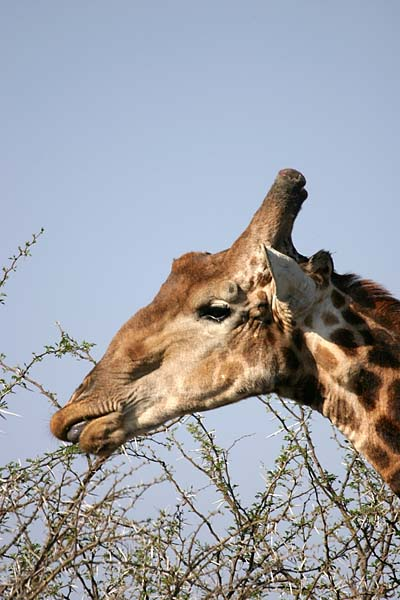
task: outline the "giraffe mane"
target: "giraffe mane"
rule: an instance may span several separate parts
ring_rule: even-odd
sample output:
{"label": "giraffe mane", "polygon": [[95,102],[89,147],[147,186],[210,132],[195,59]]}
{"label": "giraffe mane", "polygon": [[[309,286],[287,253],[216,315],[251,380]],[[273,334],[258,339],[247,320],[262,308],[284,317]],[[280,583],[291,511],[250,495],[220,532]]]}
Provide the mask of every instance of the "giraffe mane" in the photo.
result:
{"label": "giraffe mane", "polygon": [[342,292],[350,296],[354,302],[359,305],[361,311],[371,315],[377,323],[389,328],[395,333],[400,335],[400,301],[394,297],[382,286],[371,280],[363,279],[357,275],[353,274],[342,274],[332,273],[332,281],[337,288]]}

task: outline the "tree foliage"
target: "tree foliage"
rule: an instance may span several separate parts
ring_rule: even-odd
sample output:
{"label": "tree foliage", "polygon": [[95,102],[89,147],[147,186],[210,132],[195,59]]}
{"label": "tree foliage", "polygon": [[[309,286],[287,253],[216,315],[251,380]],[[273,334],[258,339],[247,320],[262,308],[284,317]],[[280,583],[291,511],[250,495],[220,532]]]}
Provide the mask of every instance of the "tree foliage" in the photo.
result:
{"label": "tree foliage", "polygon": [[[193,415],[154,435],[131,442],[107,461],[82,455],[76,446],[63,445],[56,451],[0,467],[0,595],[6,599],[125,599],[140,600],[179,599],[248,600],[253,599],[368,600],[399,597],[400,581],[399,502],[347,442],[335,436],[340,474],[327,471],[311,437],[312,418],[309,410],[286,401],[272,402],[270,398],[260,398],[268,414],[274,418],[282,441],[281,450],[263,471],[263,485],[250,501],[244,501],[233,473],[234,451],[246,442],[240,438],[229,448],[219,447],[215,432],[208,430],[201,415]],[[0,356],[1,380],[0,409],[4,417],[12,418],[13,394],[26,387],[34,388],[37,402],[46,401],[58,407],[56,393],[34,377],[38,362],[69,356],[93,362],[90,343],[77,341],[60,327],[58,341],[32,356],[31,361],[23,365],[9,365],[5,355]],[[2,293],[8,278],[38,238],[34,235],[3,270]]]}

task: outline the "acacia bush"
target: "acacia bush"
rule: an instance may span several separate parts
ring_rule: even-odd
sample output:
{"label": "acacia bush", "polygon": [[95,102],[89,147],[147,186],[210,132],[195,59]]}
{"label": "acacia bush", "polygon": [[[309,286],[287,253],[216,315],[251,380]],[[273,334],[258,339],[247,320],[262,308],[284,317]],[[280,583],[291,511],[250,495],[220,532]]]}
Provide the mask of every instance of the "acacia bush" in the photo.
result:
{"label": "acacia bush", "polygon": [[[76,446],[62,445],[57,451],[0,466],[0,595],[6,599],[99,599],[170,600],[330,599],[334,600],[398,598],[400,580],[399,503],[377,475],[340,435],[333,433],[341,474],[326,471],[311,438],[312,417],[309,410],[284,400],[271,402],[271,398],[259,398],[268,414],[274,418],[282,443],[280,452],[263,472],[263,485],[250,501],[242,501],[240,486],[235,482],[232,453],[245,441],[239,438],[230,448],[218,447],[215,432],[208,430],[201,415],[185,418],[156,434],[132,441],[106,461],[81,454]],[[68,356],[92,362],[90,343],[77,341],[60,327],[58,340],[34,355],[28,364],[10,366],[4,353],[0,356],[1,381],[0,412],[9,419],[15,393],[26,387],[35,390],[36,402],[47,401],[58,407],[56,392],[47,389],[46,383],[35,378],[37,363]],[[0,301],[5,304],[4,290],[7,280],[38,239],[40,232],[22,247],[3,270]],[[177,455],[186,468],[177,468]]]}

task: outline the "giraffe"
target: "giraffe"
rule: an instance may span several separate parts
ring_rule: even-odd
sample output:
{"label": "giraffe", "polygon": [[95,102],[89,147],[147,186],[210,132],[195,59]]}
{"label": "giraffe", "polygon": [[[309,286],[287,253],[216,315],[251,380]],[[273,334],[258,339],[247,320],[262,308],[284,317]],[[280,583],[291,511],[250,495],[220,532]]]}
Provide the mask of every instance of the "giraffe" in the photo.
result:
{"label": "giraffe", "polygon": [[369,461],[396,494],[400,496],[400,303],[378,285],[355,276],[336,274],[330,253],[322,250],[308,258],[297,251],[291,238],[294,221],[307,195],[304,176],[293,168],[280,171],[264,201],[245,230],[229,249],[217,253],[191,252],[174,261],[170,275],[152,302],[140,310],[122,326],[111,342],[104,356],[78,387],[67,404],[52,416],[51,431],[59,439],[79,444],[82,451],[107,456],[127,440],[150,432],[169,420],[198,411],[205,411],[257,395],[274,393],[311,407],[329,419]]}

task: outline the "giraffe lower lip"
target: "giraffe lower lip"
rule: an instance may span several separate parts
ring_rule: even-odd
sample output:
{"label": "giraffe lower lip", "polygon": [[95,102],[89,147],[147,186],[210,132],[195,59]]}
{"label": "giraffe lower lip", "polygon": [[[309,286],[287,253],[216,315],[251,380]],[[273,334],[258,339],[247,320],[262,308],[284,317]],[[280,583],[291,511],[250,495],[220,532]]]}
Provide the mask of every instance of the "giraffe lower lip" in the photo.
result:
{"label": "giraffe lower lip", "polygon": [[69,430],[67,434],[67,438],[69,442],[74,443],[74,444],[79,442],[79,438],[85,426],[87,425],[88,421],[81,421],[81,422],[74,424]]}

